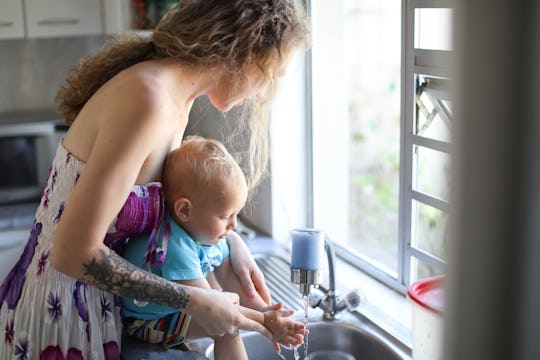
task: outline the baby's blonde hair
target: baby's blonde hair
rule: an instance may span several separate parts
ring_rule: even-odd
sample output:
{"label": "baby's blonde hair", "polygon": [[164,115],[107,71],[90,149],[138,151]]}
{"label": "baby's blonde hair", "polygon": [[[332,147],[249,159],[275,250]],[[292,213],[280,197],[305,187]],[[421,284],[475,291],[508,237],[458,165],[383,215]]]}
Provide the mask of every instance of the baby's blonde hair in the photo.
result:
{"label": "baby's blonde hair", "polygon": [[215,140],[194,135],[185,138],[179,148],[172,151],[167,157],[164,168],[163,177],[163,186],[167,203],[171,206],[177,198],[181,196],[191,197],[203,191],[222,191],[221,187],[227,187],[228,191],[234,191],[236,186],[240,183],[246,184],[246,179],[239,165],[221,142]]}

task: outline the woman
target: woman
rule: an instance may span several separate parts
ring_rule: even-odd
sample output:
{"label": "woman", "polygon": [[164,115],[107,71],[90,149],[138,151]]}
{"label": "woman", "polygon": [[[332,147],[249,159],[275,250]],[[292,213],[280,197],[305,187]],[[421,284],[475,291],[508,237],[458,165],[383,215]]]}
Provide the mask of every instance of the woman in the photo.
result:
{"label": "woman", "polygon": [[[239,329],[256,329],[270,336],[261,325],[242,316],[238,310],[238,298],[236,294],[189,287],[164,280],[129,263],[115,252],[121,245],[121,238],[151,232],[162,215],[161,173],[165,156],[180,145],[193,101],[204,94],[217,109],[226,111],[245,102],[252,117],[247,122],[251,135],[247,167],[250,171],[251,185],[255,184],[264,169],[267,150],[265,111],[277,78],[283,71],[292,52],[306,41],[307,25],[294,0],[183,0],[166,15],[153,32],[151,42],[136,38],[123,38],[110,43],[99,53],[81,63],[57,97],[59,111],[71,126],[57,152],[29,240],[21,258],[0,288],[0,328],[4,330],[4,340],[0,339],[0,359],[73,358],[118,359],[121,330],[118,295],[156,303],[179,309],[197,318],[208,333],[217,336],[237,333]],[[246,285],[253,283],[269,301],[260,273],[242,241],[230,244],[236,271]],[[148,252],[161,252],[150,240]]]}

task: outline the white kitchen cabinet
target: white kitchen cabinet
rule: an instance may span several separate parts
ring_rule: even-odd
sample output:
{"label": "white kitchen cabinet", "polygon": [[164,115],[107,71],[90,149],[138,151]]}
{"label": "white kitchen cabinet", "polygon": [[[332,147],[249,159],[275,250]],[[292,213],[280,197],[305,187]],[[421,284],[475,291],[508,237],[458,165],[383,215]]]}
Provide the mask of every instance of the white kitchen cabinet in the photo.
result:
{"label": "white kitchen cabinet", "polygon": [[141,36],[145,37],[151,35],[151,30],[168,9],[178,3],[178,0],[142,0],[138,1],[122,0],[103,0],[104,20],[104,32],[107,34],[116,34],[128,32],[135,32]]}
{"label": "white kitchen cabinet", "polygon": [[24,0],[25,7],[27,36],[35,38],[84,35],[103,34],[101,10],[101,0]]}
{"label": "white kitchen cabinet", "polygon": [[21,0],[2,0],[0,3],[0,39],[19,38],[23,38],[25,34],[24,29],[23,4]]}
{"label": "white kitchen cabinet", "polygon": [[113,35],[123,33],[132,30],[130,22],[131,20],[131,12],[130,7],[129,0],[103,0],[104,26],[104,31],[106,34]]}

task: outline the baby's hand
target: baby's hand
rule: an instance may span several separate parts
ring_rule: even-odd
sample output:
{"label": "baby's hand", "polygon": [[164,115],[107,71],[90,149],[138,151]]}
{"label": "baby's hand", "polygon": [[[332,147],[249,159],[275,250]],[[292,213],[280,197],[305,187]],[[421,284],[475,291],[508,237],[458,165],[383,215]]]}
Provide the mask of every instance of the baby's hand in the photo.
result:
{"label": "baby's hand", "polygon": [[305,325],[287,318],[295,312],[292,310],[282,310],[283,303],[278,303],[262,309],[264,316],[264,325],[273,335],[273,345],[276,352],[280,354],[280,344],[288,348],[295,347],[302,344],[305,332]]}

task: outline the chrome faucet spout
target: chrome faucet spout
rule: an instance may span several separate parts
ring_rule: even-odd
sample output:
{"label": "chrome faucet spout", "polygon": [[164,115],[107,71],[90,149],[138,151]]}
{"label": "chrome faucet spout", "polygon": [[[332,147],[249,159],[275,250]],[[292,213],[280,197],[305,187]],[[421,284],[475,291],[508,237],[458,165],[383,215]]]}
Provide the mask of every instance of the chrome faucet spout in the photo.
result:
{"label": "chrome faucet spout", "polygon": [[366,301],[365,296],[360,290],[356,289],[350,292],[343,298],[339,298],[336,288],[335,279],[335,253],[333,244],[331,240],[325,237],[325,251],[327,256],[328,262],[329,285],[324,298],[322,296],[314,294],[310,294],[309,304],[313,307],[319,307],[324,311],[323,315],[323,319],[328,320],[335,320],[341,318],[341,312],[346,309],[353,309]]}
{"label": "chrome faucet spout", "polygon": [[326,237],[324,242],[327,258],[328,263],[329,279],[329,285],[326,299],[327,305],[327,309],[325,309],[324,317],[328,319],[332,319],[336,317],[337,314],[336,309],[336,298],[335,275],[335,256],[334,247],[331,241]]}
{"label": "chrome faucet spout", "polygon": [[331,241],[327,238],[325,238],[325,243],[324,243],[328,261],[329,273],[329,291],[335,292],[335,254],[333,245]]}

